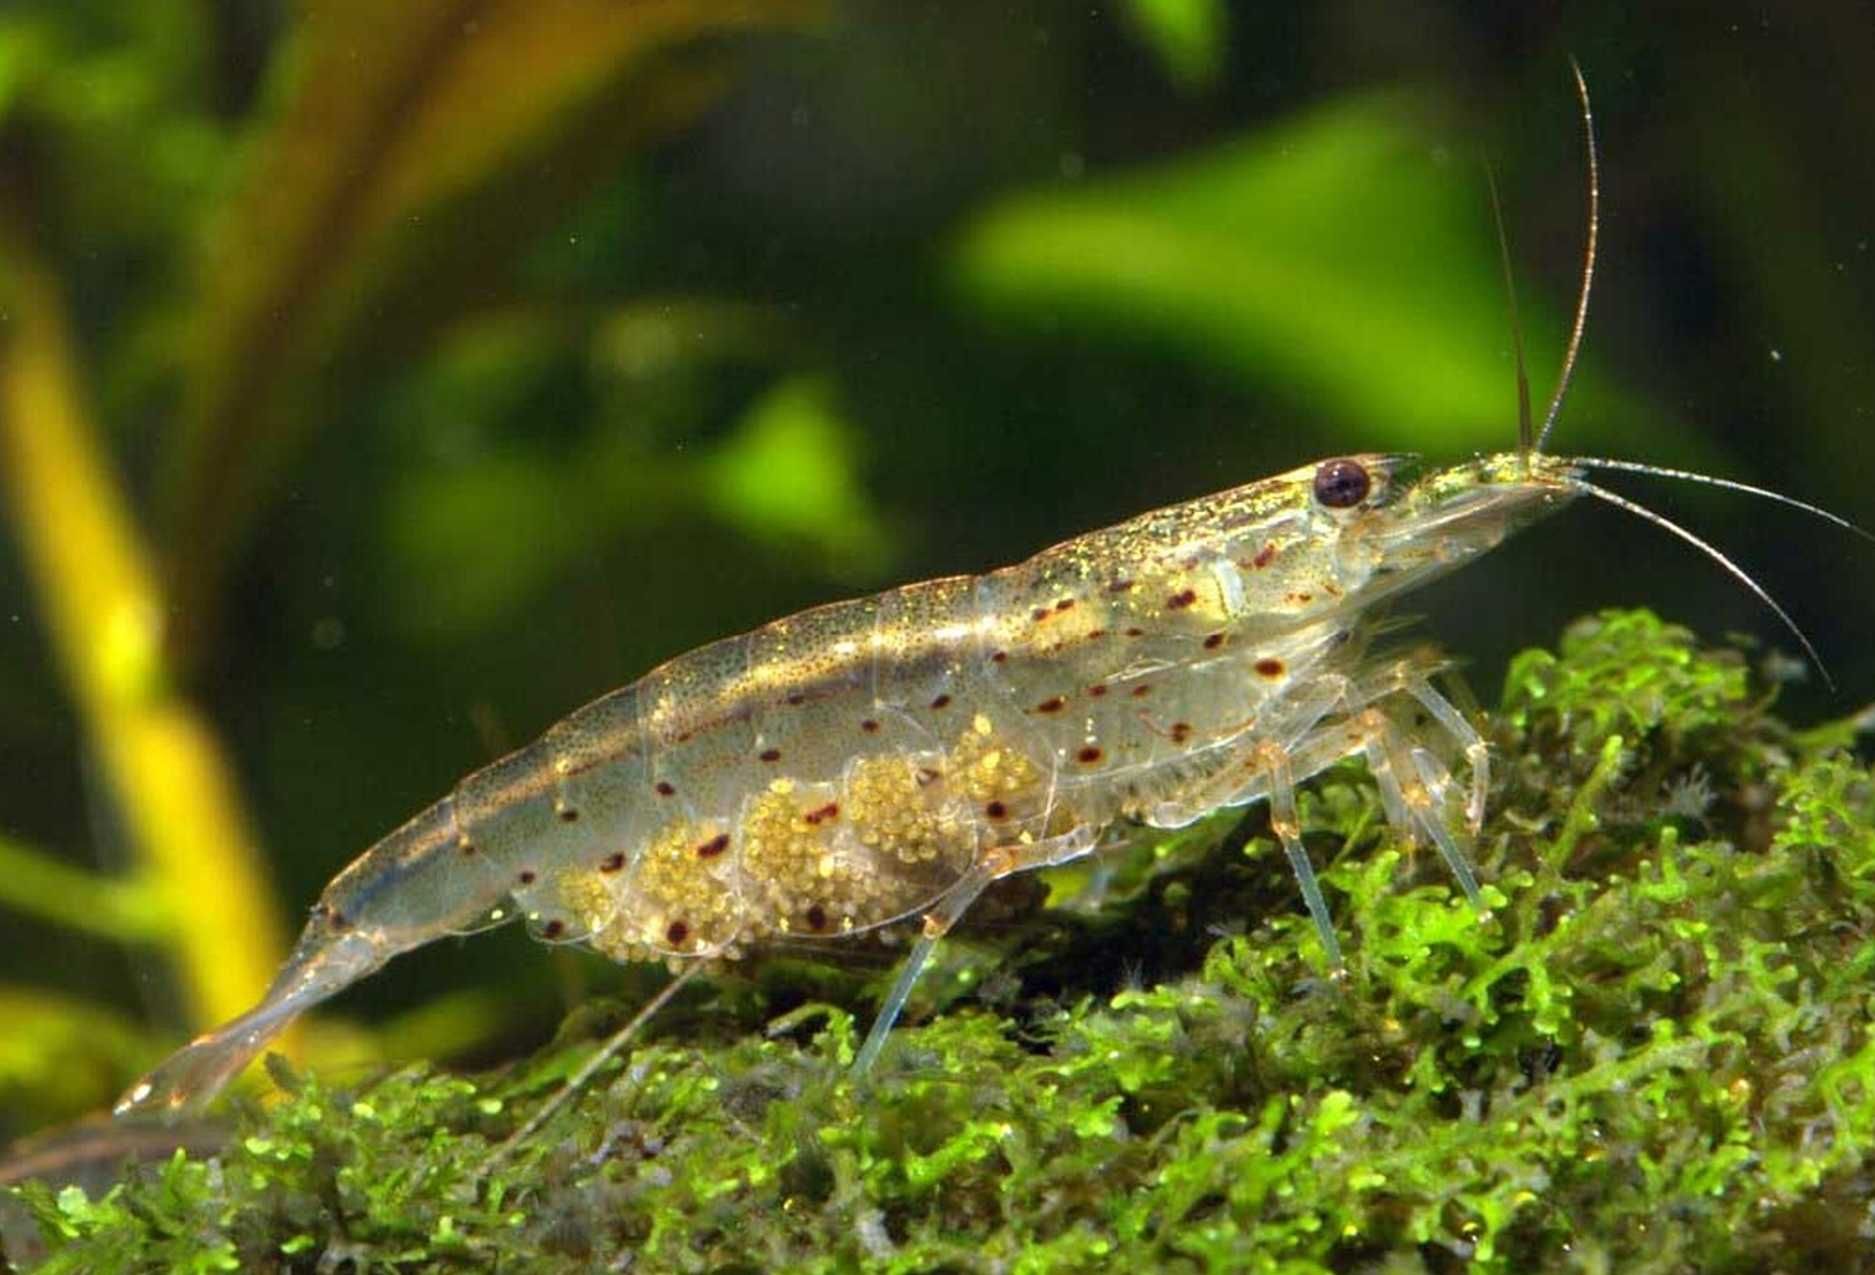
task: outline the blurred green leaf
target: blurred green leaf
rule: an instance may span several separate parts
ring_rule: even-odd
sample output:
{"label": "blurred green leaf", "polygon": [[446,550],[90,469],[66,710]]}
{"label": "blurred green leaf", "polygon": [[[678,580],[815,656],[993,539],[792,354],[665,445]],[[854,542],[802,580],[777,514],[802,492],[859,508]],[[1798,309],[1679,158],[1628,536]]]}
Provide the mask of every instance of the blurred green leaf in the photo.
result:
{"label": "blurred green leaf", "polygon": [[0,23],[0,119],[6,116],[23,89],[30,69],[36,63],[48,60],[42,47],[45,37],[39,23],[16,20]]}
{"label": "blurred green leaf", "polygon": [[[390,485],[381,525],[399,628],[429,638],[473,630],[510,614],[539,593],[595,541],[659,521],[691,488],[682,457],[650,451],[626,414],[595,428],[593,419],[543,421],[531,401],[556,384],[573,379],[565,363],[567,325],[522,314],[497,314],[459,325],[398,389],[388,413],[412,439],[418,463],[399,467]],[[594,340],[602,367],[610,324],[601,319]],[[558,437],[556,446],[538,445],[550,425]],[[412,596],[425,599],[421,607],[407,605]]]}
{"label": "blurred green leaf", "polygon": [[1228,37],[1229,14],[1222,0],[1127,0],[1123,8],[1129,24],[1160,59],[1173,82],[1187,90],[1207,88],[1216,82],[1221,70]]}
{"label": "blurred green leaf", "polygon": [[520,606],[560,572],[591,528],[582,526],[581,484],[565,465],[541,458],[509,456],[485,460],[464,468],[418,476],[400,487],[389,522],[392,550],[424,605],[399,609],[413,629],[452,633],[486,624]]}
{"label": "blurred green leaf", "polygon": [[464,298],[486,296],[512,255],[627,153],[687,122],[725,83],[715,59],[673,61],[666,55],[707,35],[803,21],[816,10],[813,0],[652,0],[626,5],[590,0],[416,0],[396,5],[340,0],[307,10],[274,79],[279,118],[255,140],[243,182],[207,236],[184,431],[171,476],[172,563],[178,584],[177,614],[189,623],[206,624],[218,579],[265,491],[322,404],[333,370],[410,345]]}
{"label": "blurred green leaf", "polygon": [[[123,261],[134,251],[167,259],[178,238],[190,231],[208,180],[220,171],[227,144],[223,123],[211,115],[200,6],[185,0],[154,0],[130,6],[47,5],[0,12],[0,120],[11,130],[5,174],[19,208],[36,213],[45,249],[59,243],[80,249],[90,261]],[[112,274],[108,283],[133,295],[159,279]],[[126,298],[113,298],[122,313]]]}
{"label": "blurred green leaf", "polygon": [[78,930],[125,943],[169,937],[174,918],[162,893],[143,880],[107,877],[67,864],[0,833],[0,904]]}
{"label": "blurred green leaf", "polygon": [[406,631],[425,636],[462,632],[499,620],[525,605],[598,545],[701,510],[758,542],[804,558],[813,569],[850,584],[872,583],[890,561],[892,544],[855,471],[858,436],[838,414],[832,385],[815,375],[783,380],[758,397],[726,436],[697,450],[662,444],[643,426],[661,407],[655,386],[667,378],[687,385],[745,352],[759,326],[748,309],[686,302],[672,308],[690,319],[682,342],[634,342],[631,356],[621,355],[622,329],[641,327],[641,312],[600,322],[591,335],[593,363],[601,381],[622,378],[614,405],[593,422],[554,423],[573,432],[572,440],[548,448],[503,426],[530,416],[529,398],[566,375],[554,361],[566,338],[561,326],[520,318],[466,324],[410,383],[394,409],[429,461],[396,477],[382,527],[400,598],[423,597],[423,607],[398,606],[397,621]]}
{"label": "blurred green leaf", "polygon": [[833,386],[819,377],[805,376],[783,381],[752,406],[739,431],[705,466],[705,489],[719,516],[759,538],[782,544],[797,544],[816,552],[830,572],[844,579],[865,580],[875,577],[891,556],[885,531],[863,493],[852,467],[857,438],[838,413]]}
{"label": "blurred green leaf", "polygon": [[142,1031],[116,1010],[34,988],[0,986],[0,1108],[15,1112],[31,1112],[36,1124],[70,1117],[110,1099],[147,1059],[151,1048]]}
{"label": "blurred green leaf", "polygon": [[[1441,160],[1413,129],[1414,100],[1391,93],[1347,100],[1223,148],[1141,173],[1010,199],[968,227],[951,259],[954,279],[967,301],[1002,321],[1125,341],[1143,340],[1260,382],[1279,381],[1314,410],[1358,421],[1368,445],[1444,452],[1508,444],[1515,415],[1508,328],[1480,175]],[[1546,351],[1561,350],[1561,330],[1548,314],[1525,313],[1537,386],[1543,386]],[[1637,416],[1590,392],[1591,406],[1576,408],[1605,434],[1613,421]],[[1585,431],[1569,429],[1570,446],[1581,446]]]}
{"label": "blurred green leaf", "polygon": [[786,324],[765,306],[715,298],[667,297],[619,308],[604,324],[594,341],[594,359],[599,368],[637,391],[646,383],[711,364],[726,357],[743,356],[772,361],[796,343]]}

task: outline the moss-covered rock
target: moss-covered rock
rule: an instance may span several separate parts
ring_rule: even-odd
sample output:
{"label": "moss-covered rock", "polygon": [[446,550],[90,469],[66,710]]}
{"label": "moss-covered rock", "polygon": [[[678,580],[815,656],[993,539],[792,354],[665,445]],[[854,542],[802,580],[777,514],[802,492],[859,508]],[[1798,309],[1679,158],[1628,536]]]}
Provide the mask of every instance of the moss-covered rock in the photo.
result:
{"label": "moss-covered rock", "polygon": [[1349,767],[1312,786],[1303,810],[1350,961],[1334,982],[1258,813],[1223,839],[1185,837],[1059,885],[1077,901],[957,946],[924,991],[924,1006],[975,989],[923,1024],[902,1028],[867,1082],[847,1074],[867,1002],[856,981],[821,975],[815,1000],[770,1018],[785,992],[698,983],[594,1089],[505,1156],[492,1153],[591,1046],[581,1038],[504,1073],[464,1080],[418,1066],[348,1091],[305,1077],[277,1104],[248,1110],[224,1154],[139,1168],[105,1196],[25,1188],[57,1270],[1068,1270],[1699,1271],[1863,1268],[1875,1223],[1875,1037],[1875,782],[1841,747],[1847,730],[1796,733],[1777,719],[1738,651],[1709,651],[1646,613],[1608,613],[1572,627],[1556,653],[1528,652],[1512,665],[1497,728],[1492,812],[1477,849],[1492,915],[1477,917],[1428,856],[1410,857],[1387,832],[1365,773]]}

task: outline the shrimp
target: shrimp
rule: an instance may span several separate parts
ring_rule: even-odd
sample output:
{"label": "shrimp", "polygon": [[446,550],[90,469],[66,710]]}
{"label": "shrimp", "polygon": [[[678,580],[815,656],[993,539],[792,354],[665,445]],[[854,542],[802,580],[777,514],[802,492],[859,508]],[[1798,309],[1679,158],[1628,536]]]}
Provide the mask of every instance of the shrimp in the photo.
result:
{"label": "shrimp", "polygon": [[1336,932],[1299,831],[1296,786],[1346,757],[1366,760],[1388,821],[1402,837],[1434,846],[1472,905],[1483,908],[1467,848],[1485,816],[1490,754],[1480,733],[1432,683],[1445,664],[1436,653],[1376,651],[1381,605],[1450,573],[1583,494],[1613,503],[1692,541],[1790,621],[1744,573],[1687,531],[1585,479],[1593,467],[1671,470],[1543,453],[1574,369],[1592,276],[1598,195],[1593,121],[1578,71],[1589,158],[1589,236],[1573,335],[1541,434],[1533,429],[1520,351],[1518,448],[1431,470],[1405,455],[1364,453],[1328,459],[1075,538],[1002,570],[919,583],[802,613],[686,654],[571,714],[533,743],[479,771],[358,857],[325,888],[283,969],[256,1009],[189,1043],[125,1094],[117,1114],[171,1113],[207,1102],[296,1016],[416,946],[519,915],[543,941],[580,942],[617,961],[737,959],[769,942],[845,938],[909,920],[923,927],[854,1065],[873,1063],[931,950],[991,881],[1098,853],[1128,828],[1179,829],[1213,812],[1264,801],[1332,970],[1342,967]]}

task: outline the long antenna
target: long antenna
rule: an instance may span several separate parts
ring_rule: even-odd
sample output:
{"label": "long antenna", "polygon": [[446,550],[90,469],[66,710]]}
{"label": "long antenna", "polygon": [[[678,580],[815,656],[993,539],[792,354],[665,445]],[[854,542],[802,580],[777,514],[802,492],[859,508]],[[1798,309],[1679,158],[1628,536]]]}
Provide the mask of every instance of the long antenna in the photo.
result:
{"label": "long antenna", "polygon": [[1778,503],[1819,518],[1868,540],[1875,541],[1875,534],[1831,511],[1773,490],[1733,480],[1690,471],[1624,460],[1589,457],[1569,457],[1569,463],[1591,469],[1602,469],[1634,473],[1701,484],[1750,495]]}
{"label": "long antenna", "polygon": [[1603,501],[1656,525],[1698,549],[1736,579],[1772,611],[1795,637],[1831,692],[1836,691],[1835,683],[1812,643],[1782,606],[1742,568],[1709,543],[1661,514],[1580,478],[1565,479],[1568,487]]}
{"label": "long antenna", "polygon": [[1537,450],[1541,451],[1558,418],[1573,377],[1584,332],[1597,254],[1600,194],[1599,164],[1594,122],[1587,85],[1579,64],[1572,55],[1570,63],[1580,101],[1587,151],[1587,232],[1580,287],[1573,325],[1560,376],[1535,444]]}
{"label": "long antenna", "polygon": [[1499,246],[1501,270],[1505,291],[1513,349],[1518,405],[1518,457],[1526,461],[1535,444],[1529,383],[1507,231],[1503,214],[1500,194],[1493,167],[1487,160],[1485,170]]}

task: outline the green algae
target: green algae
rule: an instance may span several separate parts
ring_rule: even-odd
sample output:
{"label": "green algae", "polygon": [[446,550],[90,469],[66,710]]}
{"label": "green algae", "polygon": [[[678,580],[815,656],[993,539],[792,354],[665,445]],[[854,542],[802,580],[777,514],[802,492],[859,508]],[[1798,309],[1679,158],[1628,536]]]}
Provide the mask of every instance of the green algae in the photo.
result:
{"label": "green algae", "polygon": [[1643,611],[1597,615],[1513,663],[1494,724],[1497,783],[1478,853],[1491,915],[1476,916],[1428,855],[1403,849],[1386,829],[1366,774],[1351,765],[1310,786],[1302,810],[1350,961],[1344,981],[1323,978],[1320,949],[1260,814],[1142,851],[1100,878],[1074,877],[1073,902],[956,943],[914,1007],[935,1017],[900,1030],[866,1082],[846,1072],[879,981],[821,969],[804,1004],[778,990],[795,966],[688,995],[587,1094],[505,1158],[491,1154],[591,1047],[582,1031],[503,1073],[459,1079],[420,1065],[352,1089],[287,1075],[282,1101],[246,1111],[222,1155],[139,1167],[103,1196],[23,1187],[56,1270],[963,1271],[1154,1270],[1645,1271],[1863,1268],[1875,1220],[1875,983],[1875,781],[1840,745],[1847,731],[1791,731],[1739,651],[1709,650]]}

